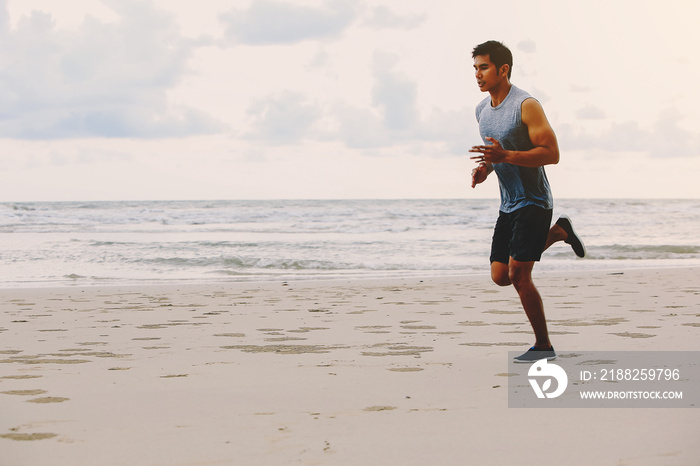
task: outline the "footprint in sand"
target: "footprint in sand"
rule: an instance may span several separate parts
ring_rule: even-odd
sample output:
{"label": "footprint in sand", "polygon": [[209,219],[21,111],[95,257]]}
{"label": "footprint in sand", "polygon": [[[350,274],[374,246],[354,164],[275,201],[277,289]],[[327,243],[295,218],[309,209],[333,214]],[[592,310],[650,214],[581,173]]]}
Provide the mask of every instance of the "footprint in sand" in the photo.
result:
{"label": "footprint in sand", "polygon": [[1,434],[0,438],[4,438],[12,440],[21,441],[31,441],[49,439],[57,436],[57,434],[49,433],[11,433],[9,434]]}
{"label": "footprint in sand", "polygon": [[27,402],[43,404],[48,403],[59,403],[70,400],[68,399],[70,398],[60,397],[40,397],[42,398],[38,398],[27,400]]}
{"label": "footprint in sand", "polygon": [[498,342],[494,343],[490,342],[469,342],[467,343],[462,343],[459,345],[466,346],[484,347],[501,346],[509,346],[513,347],[522,346],[526,346],[529,344],[525,342]]}
{"label": "footprint in sand", "polygon": [[364,407],[364,411],[372,412],[389,411],[397,409],[396,407],[390,406],[373,406],[365,408]]}
{"label": "footprint in sand", "polygon": [[14,376],[6,376],[0,377],[0,379],[4,379],[21,380],[25,379],[40,378],[44,376],[38,375],[16,375]]}
{"label": "footprint in sand", "polygon": [[46,393],[47,392],[45,390],[37,389],[34,390],[13,390],[0,392],[0,393],[10,395],[26,396],[35,395]]}
{"label": "footprint in sand", "polygon": [[636,338],[649,338],[654,337],[657,335],[641,333],[623,332],[625,333],[611,333],[614,335],[623,337]]}

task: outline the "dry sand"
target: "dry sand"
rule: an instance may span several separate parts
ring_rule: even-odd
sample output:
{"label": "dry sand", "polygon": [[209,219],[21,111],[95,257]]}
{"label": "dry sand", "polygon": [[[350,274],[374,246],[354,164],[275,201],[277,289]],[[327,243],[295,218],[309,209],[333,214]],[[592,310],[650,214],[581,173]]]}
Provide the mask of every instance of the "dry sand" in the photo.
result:
{"label": "dry sand", "polygon": [[[617,465],[700,464],[700,411],[690,409],[508,409],[508,351],[526,349],[534,340],[513,288],[498,288],[482,275],[461,277],[359,281],[294,282],[6,290],[0,291],[0,465],[93,465],[419,465],[520,464]],[[557,350],[700,350],[700,269],[687,268],[535,275],[544,300],[553,342]]]}

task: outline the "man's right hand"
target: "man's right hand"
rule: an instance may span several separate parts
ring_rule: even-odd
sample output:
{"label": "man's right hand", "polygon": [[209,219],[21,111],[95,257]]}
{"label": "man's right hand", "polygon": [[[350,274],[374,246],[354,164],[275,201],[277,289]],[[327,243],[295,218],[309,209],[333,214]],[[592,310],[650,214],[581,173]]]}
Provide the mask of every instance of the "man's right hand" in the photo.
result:
{"label": "man's right hand", "polygon": [[475,188],[476,185],[481,183],[486,180],[490,172],[489,167],[484,163],[480,163],[476,168],[472,170],[472,188]]}

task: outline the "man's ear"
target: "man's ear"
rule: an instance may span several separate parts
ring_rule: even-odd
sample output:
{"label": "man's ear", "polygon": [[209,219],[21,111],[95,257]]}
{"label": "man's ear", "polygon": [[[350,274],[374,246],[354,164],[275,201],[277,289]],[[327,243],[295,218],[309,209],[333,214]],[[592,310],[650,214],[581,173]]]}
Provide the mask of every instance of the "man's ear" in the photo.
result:
{"label": "man's ear", "polygon": [[503,76],[507,76],[510,68],[511,67],[507,64],[503,64],[499,71],[499,75]]}

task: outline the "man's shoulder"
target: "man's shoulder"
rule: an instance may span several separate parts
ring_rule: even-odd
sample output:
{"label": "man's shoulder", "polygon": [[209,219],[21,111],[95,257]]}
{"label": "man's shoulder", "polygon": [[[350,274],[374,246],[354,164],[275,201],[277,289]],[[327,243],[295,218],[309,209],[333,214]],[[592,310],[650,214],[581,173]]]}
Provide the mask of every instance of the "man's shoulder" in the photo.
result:
{"label": "man's shoulder", "polygon": [[486,106],[490,105],[491,98],[489,95],[476,105],[475,110],[476,108],[476,114],[478,120],[479,116]]}
{"label": "man's shoulder", "polygon": [[534,99],[530,93],[520,88],[513,85],[511,89],[511,94],[515,100],[520,101],[520,103],[528,99]]}

